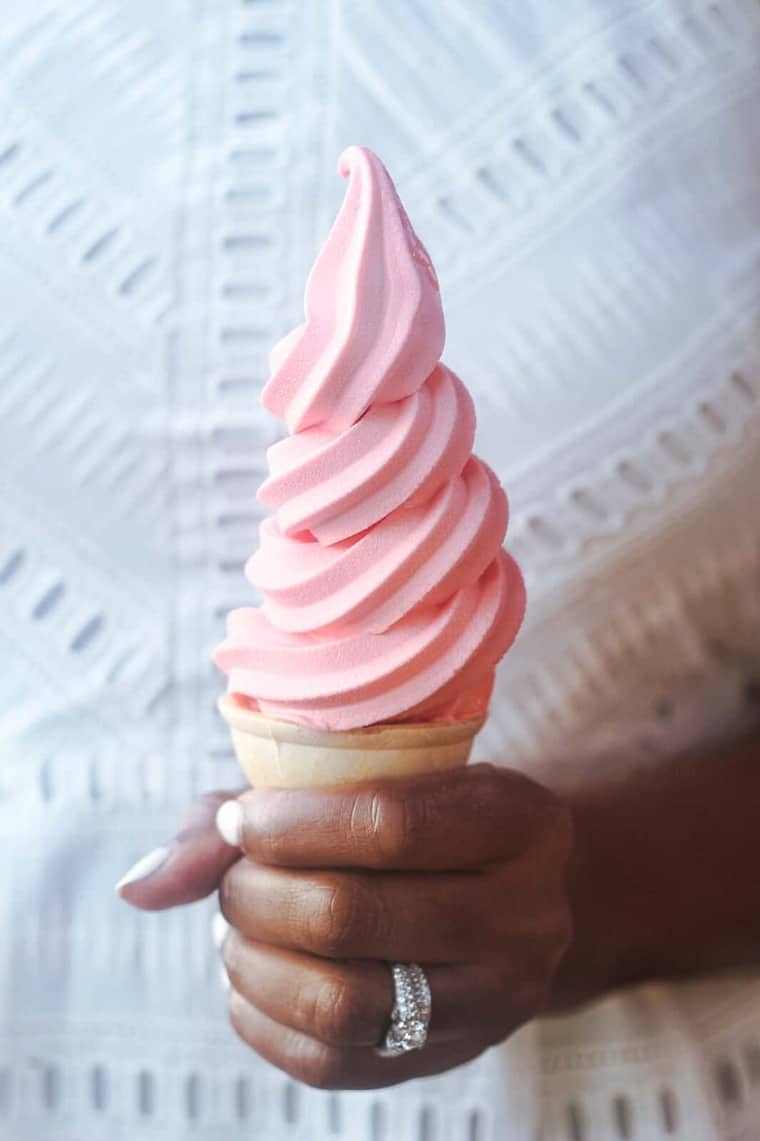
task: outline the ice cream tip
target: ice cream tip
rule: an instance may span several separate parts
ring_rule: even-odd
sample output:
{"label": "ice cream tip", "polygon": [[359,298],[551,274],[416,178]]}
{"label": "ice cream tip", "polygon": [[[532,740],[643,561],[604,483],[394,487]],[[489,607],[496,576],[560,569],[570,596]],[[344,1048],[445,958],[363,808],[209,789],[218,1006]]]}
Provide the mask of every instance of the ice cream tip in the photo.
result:
{"label": "ice cream tip", "polygon": [[352,145],[341,154],[337,169],[349,179],[344,202],[306,283],[304,321],[272,349],[272,374],[262,393],[263,406],[286,422],[290,434],[268,450],[269,474],[258,496],[274,513],[261,526],[259,547],[246,564],[246,574],[263,595],[263,606],[234,609],[213,659],[228,676],[228,692],[268,716],[331,732],[399,721],[466,720],[486,715],[496,664],[516,638],[525,608],[524,584],[516,563],[502,548],[508,521],[507,497],[493,471],[472,453],[475,425],[474,405],[462,381],[440,361],[445,335],[440,289],[429,255],[416,235],[385,167],[370,150]]}

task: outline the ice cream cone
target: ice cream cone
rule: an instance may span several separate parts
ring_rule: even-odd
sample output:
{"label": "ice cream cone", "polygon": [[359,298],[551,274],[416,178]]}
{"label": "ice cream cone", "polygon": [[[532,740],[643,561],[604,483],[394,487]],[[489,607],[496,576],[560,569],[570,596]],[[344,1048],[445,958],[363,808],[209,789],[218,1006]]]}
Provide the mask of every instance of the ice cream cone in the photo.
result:
{"label": "ice cream cone", "polygon": [[466,765],[474,737],[483,724],[482,720],[385,724],[344,732],[316,730],[302,725],[270,718],[241,704],[227,694],[219,700],[219,709],[230,728],[233,744],[240,767],[252,786],[289,787],[319,787],[444,770]]}

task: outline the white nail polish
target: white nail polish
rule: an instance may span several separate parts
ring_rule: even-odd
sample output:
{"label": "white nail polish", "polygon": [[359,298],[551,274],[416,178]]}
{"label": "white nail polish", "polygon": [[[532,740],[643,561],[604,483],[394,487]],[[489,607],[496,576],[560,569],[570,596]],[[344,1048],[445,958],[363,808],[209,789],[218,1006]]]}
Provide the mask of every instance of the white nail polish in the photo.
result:
{"label": "white nail polish", "polygon": [[242,809],[236,800],[228,800],[221,805],[216,816],[216,828],[226,843],[233,847],[239,847],[242,834]]}
{"label": "white nail polish", "polygon": [[217,950],[221,950],[222,945],[229,929],[230,925],[221,913],[217,912],[213,917],[211,927],[213,941]]}
{"label": "white nail polish", "polygon": [[114,890],[118,893],[126,886],[146,879],[155,873],[166,861],[171,851],[168,847],[158,847],[147,854],[135,863],[116,885]]}
{"label": "white nail polish", "polygon": [[223,988],[227,993],[231,988],[231,984],[226,970],[224,966],[220,966],[220,980]]}

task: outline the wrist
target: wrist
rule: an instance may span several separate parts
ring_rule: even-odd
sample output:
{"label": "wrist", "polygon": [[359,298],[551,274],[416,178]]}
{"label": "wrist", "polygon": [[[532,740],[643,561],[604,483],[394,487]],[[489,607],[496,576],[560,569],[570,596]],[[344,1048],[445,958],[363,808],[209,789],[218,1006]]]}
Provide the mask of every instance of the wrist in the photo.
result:
{"label": "wrist", "polygon": [[630,898],[626,885],[636,880],[635,874],[625,864],[624,852],[610,846],[610,836],[616,833],[611,814],[612,806],[606,797],[569,796],[574,825],[574,844],[567,875],[567,889],[572,917],[573,936],[557,970],[552,997],[552,1009],[560,1010],[591,1001],[641,975],[641,950],[637,945],[636,930],[639,923],[633,918],[639,910],[637,901]]}

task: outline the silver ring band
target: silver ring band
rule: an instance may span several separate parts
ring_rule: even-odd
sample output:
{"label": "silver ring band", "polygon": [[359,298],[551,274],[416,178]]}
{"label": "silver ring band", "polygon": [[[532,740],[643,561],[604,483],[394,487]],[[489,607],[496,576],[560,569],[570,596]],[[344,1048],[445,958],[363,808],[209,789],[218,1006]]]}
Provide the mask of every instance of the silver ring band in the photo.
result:
{"label": "silver ring band", "polygon": [[383,1045],[375,1050],[380,1056],[391,1057],[422,1048],[427,1040],[431,1014],[431,992],[425,972],[418,964],[389,963],[394,985],[394,1002],[388,1030]]}

